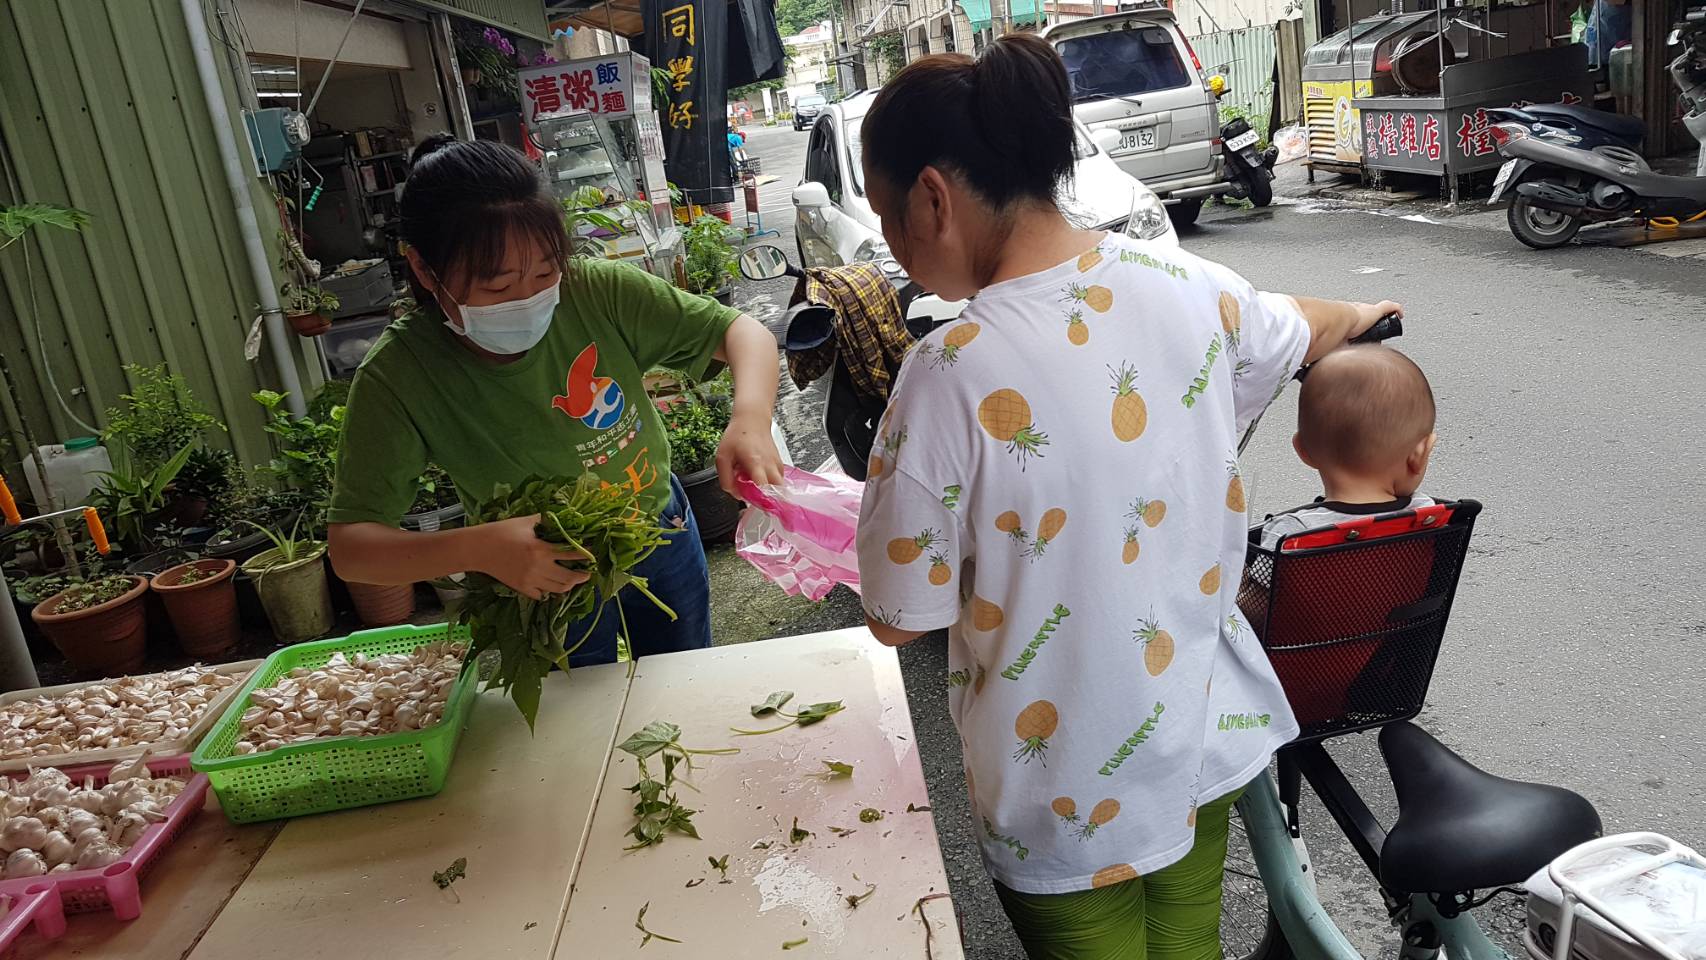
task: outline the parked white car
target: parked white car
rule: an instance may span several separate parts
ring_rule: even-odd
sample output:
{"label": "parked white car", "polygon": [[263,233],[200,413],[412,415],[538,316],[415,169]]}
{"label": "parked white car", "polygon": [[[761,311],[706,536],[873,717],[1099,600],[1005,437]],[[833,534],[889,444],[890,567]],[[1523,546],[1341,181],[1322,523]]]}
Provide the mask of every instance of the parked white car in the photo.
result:
{"label": "parked white car", "polygon": [[[816,121],[809,141],[803,182],[793,192],[799,253],[804,266],[825,267],[860,261],[880,261],[893,276],[902,273],[881,234],[881,223],[865,197],[859,143],[860,125],[875,96],[868,92],[826,107]],[[1139,180],[1124,171],[1086,130],[1076,123],[1078,155],[1074,181],[1061,204],[1068,216],[1085,226],[1115,231],[1170,246],[1178,246],[1177,234],[1161,200]],[[914,300],[909,316],[947,320],[958,314],[965,302],[946,303],[931,295]]]}

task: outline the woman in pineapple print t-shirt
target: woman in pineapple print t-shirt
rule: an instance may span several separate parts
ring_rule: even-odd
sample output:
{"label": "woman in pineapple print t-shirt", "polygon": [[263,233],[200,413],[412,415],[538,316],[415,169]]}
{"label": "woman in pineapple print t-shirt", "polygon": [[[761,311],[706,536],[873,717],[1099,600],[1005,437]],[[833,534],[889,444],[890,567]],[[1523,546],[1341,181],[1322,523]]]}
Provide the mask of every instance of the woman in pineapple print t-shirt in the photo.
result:
{"label": "woman in pineapple print t-shirt", "polygon": [[903,366],[873,454],[860,525],[860,568],[870,629],[885,643],[901,645],[930,630],[950,630],[950,695],[985,863],[1032,957],[1218,957],[1219,891],[1231,800],[1298,729],[1272,671],[1233,604],[1247,530],[1235,440],[1300,365],[1339,346],[1397,305],[1361,305],[1258,293],[1231,271],[1186,253],[1068,224],[1054,202],[1074,163],[1070,83],[1050,45],[1016,34],[996,41],[978,60],[946,54],[915,62],[885,86],[863,124],[867,190],[891,247],[912,277],[946,300],[977,296],[960,319],[919,344]]}

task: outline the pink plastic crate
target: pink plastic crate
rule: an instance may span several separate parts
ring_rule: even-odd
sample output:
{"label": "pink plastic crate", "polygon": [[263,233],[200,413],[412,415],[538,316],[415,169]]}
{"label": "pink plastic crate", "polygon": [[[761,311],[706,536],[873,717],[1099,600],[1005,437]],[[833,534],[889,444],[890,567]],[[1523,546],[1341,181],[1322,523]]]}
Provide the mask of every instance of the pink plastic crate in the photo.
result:
{"label": "pink plastic crate", "polygon": [[[64,913],[94,912],[110,908],[118,920],[133,920],[141,914],[140,880],[151,868],[160,854],[181,834],[190,820],[203,809],[209,787],[208,777],[193,772],[187,755],[168,758],[151,758],[146,763],[153,775],[183,778],[187,782],[183,790],[164,811],[166,819],[147,828],[140,839],[119,860],[103,868],[74,871],[54,875],[0,881],[0,893],[22,897],[45,883],[55,891]],[[93,777],[97,785],[104,785],[113,763],[61,769],[79,785],[87,777]]]}
{"label": "pink plastic crate", "polygon": [[66,921],[61,901],[55,889],[42,878],[34,878],[37,882],[25,892],[18,894],[0,893],[0,904],[4,904],[5,916],[0,921],[0,956],[4,956],[32,922],[35,925],[38,935],[47,940],[57,939],[65,933]]}

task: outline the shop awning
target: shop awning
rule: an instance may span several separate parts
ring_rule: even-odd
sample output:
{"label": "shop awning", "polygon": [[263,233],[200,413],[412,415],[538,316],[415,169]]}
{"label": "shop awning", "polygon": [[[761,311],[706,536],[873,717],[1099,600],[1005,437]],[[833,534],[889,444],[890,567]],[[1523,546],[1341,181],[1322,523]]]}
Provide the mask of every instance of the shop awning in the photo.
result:
{"label": "shop awning", "polygon": [[1043,0],[956,0],[965,13],[974,31],[986,29],[1004,16],[1010,18],[1012,25],[1042,24],[1045,20],[1046,13],[1043,7]]}
{"label": "shop awning", "polygon": [[541,42],[551,40],[546,28],[545,5],[543,0],[414,0],[418,5],[439,10],[451,15],[498,27]]}
{"label": "shop awning", "polygon": [[988,28],[991,23],[991,5],[990,0],[958,0],[959,5],[968,18],[973,31],[978,31]]}

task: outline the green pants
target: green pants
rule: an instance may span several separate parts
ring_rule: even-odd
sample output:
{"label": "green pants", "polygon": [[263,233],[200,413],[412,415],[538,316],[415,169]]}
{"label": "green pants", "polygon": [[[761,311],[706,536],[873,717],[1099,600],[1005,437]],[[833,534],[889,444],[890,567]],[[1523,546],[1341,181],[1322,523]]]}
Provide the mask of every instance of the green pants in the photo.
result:
{"label": "green pants", "polygon": [[1242,791],[1238,791],[1198,808],[1194,848],[1182,860],[1152,874],[1102,888],[1057,895],[1023,894],[996,883],[998,895],[1030,960],[1221,960],[1220,929],[1223,872],[1228,840],[1230,808]]}

